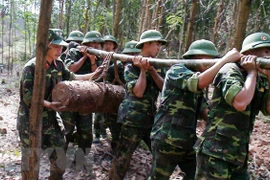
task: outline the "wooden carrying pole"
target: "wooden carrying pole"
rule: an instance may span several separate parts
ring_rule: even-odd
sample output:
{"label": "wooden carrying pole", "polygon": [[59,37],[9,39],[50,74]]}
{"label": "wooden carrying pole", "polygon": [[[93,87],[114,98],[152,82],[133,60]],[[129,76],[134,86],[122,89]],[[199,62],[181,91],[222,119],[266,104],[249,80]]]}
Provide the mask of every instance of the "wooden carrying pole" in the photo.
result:
{"label": "wooden carrying pole", "polygon": [[[147,59],[150,63],[150,64],[155,66],[162,67],[169,67],[173,65],[174,64],[180,63],[184,63],[188,68],[193,68],[199,66],[203,66],[203,67],[207,66],[211,66],[221,59],[220,58],[212,59],[167,59],[149,58],[144,58]],[[134,57],[135,56],[123,54],[113,53],[112,56],[113,59],[120,60],[120,61],[125,63],[128,62],[132,62],[132,60]],[[261,58],[261,57],[256,59],[256,63],[259,63],[261,68],[268,69],[270,69],[270,59],[266,58]],[[89,53],[101,56],[105,56],[112,52],[110,52],[104,51],[91,48],[86,49]],[[80,48],[80,46],[76,47],[79,48]]]}

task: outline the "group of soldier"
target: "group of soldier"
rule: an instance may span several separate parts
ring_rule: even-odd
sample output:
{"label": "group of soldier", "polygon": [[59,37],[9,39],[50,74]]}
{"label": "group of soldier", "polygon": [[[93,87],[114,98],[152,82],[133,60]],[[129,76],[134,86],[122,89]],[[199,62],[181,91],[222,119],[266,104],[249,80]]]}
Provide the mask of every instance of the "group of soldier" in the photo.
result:
{"label": "group of soldier", "polygon": [[[88,53],[87,48],[102,49],[109,52],[115,52],[118,46],[117,40],[111,35],[102,36],[98,31],[89,31],[85,35],[79,31],[72,31],[64,42],[62,35],[62,31],[58,29],[50,29],[49,33],[46,69],[46,84],[42,128],[42,149],[50,148],[50,174],[49,179],[61,179],[65,171],[65,166],[57,152],[57,148],[61,148],[66,151],[70,142],[77,141],[79,147],[85,155],[89,153],[92,143],[99,143],[102,129],[108,127],[112,137],[110,141],[113,157],[109,174],[109,180],[123,180],[127,171],[133,154],[143,139],[153,156],[152,171],[148,179],[168,180],[177,165],[181,168],[183,179],[249,179],[249,174],[247,169],[249,140],[251,135],[256,115],[261,111],[265,115],[270,115],[270,70],[260,68],[256,61],[257,57],[270,56],[270,35],[263,32],[256,32],[247,36],[243,42],[241,52],[234,48],[221,57],[212,41],[202,39],[194,41],[183,55],[184,59],[206,60],[216,58],[220,59],[210,67],[201,66],[189,67],[182,63],[174,64],[170,68],[162,67],[156,67],[150,64],[149,58],[155,58],[167,42],[159,31],[153,30],[147,30],[141,34],[139,42],[133,40],[126,43],[122,53],[134,56],[132,63],[117,63],[120,78],[125,88],[125,95],[117,113],[113,114],[103,113],[95,113],[93,118],[91,113],[84,114],[77,112],[61,112],[63,107],[57,102],[52,101],[51,93],[54,86],[59,82],[65,80],[88,80],[103,62],[103,58],[93,54]],[[34,79],[35,57],[24,66],[20,82],[20,106],[18,114],[18,128],[22,150],[22,179],[28,179],[28,161],[30,153],[29,143],[30,125],[29,116]],[[201,136],[197,138],[196,132],[197,120],[205,120],[207,124]],[[213,85],[213,91],[212,98],[208,100],[205,89],[211,84]],[[115,65],[111,64],[107,75],[109,83],[115,78],[110,68]],[[93,121],[96,135],[93,142],[92,125]],[[61,121],[65,128],[64,135],[61,129]],[[68,47],[63,53],[62,46]],[[104,137],[106,137],[106,131],[102,130]]]}

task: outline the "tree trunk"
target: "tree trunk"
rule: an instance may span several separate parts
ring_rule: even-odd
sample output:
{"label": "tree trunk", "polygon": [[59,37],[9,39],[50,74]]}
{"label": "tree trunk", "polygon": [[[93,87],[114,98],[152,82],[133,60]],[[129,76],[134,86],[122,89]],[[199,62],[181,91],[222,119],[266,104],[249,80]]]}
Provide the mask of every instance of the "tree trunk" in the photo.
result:
{"label": "tree trunk", "polygon": [[184,16],[183,23],[181,31],[182,32],[178,35],[180,36],[179,39],[179,46],[178,57],[177,55],[178,59],[179,59],[183,53],[184,49],[183,51],[183,45],[185,44],[186,38],[186,32],[187,22],[188,6],[187,0],[184,0],[183,2],[183,6]]}
{"label": "tree trunk", "polygon": [[121,4],[121,0],[117,0],[116,9],[115,16],[113,24],[113,30],[112,34],[117,40],[118,36],[118,29],[120,20]]}
{"label": "tree trunk", "polygon": [[31,154],[29,158],[29,179],[34,180],[38,180],[39,170],[39,163],[41,143],[42,123],[42,117],[44,97],[45,81],[45,70],[46,56],[48,41],[47,43],[48,36],[48,32],[50,21],[52,9],[52,0],[42,0],[41,3],[39,19],[37,38],[37,42],[36,47],[37,47],[36,56],[36,62],[33,92],[31,103],[30,118],[30,142]]}
{"label": "tree trunk", "polygon": [[[226,52],[233,47],[234,37],[236,26],[236,21],[232,21],[229,23],[231,23],[229,27],[231,27],[228,30],[228,41],[225,52]],[[233,1],[232,4],[233,2],[232,9],[233,9],[232,14],[232,18],[233,20],[237,19],[238,15],[239,4],[238,1]]]}
{"label": "tree trunk", "polygon": [[[105,20],[103,27],[102,25],[101,27],[100,25],[99,33],[100,31],[100,33],[105,35],[106,33],[107,26],[106,28],[107,25]],[[102,13],[106,11],[107,7],[106,8],[107,2],[107,0],[103,0],[102,5]]]}
{"label": "tree trunk", "polygon": [[146,8],[146,4],[147,0],[143,0],[142,2],[141,15],[141,19],[139,31],[138,36],[138,41],[140,39],[140,35],[141,35],[143,31],[145,18]]}
{"label": "tree trunk", "polygon": [[86,113],[93,112],[117,113],[119,106],[123,99],[125,91],[123,87],[118,85],[107,84],[101,83],[97,83],[93,81],[64,81],[57,84],[54,88],[52,92],[52,99],[57,102],[61,102],[61,104],[66,106],[65,111],[70,111]]}
{"label": "tree trunk", "polygon": [[160,11],[160,7],[161,1],[159,0],[157,0],[155,4],[156,8],[155,6],[155,12],[153,14],[152,20],[153,18],[152,25],[152,29],[154,29],[159,30],[158,23]]}
{"label": "tree trunk", "polygon": [[161,0],[160,11],[160,13],[158,21],[158,30],[159,32],[161,27],[162,28],[164,24],[163,21],[164,14],[165,8],[165,0]]}
{"label": "tree trunk", "polygon": [[218,35],[218,28],[220,24],[220,18],[222,14],[223,10],[223,6],[224,8],[223,3],[224,5],[223,0],[219,0],[221,1],[216,5],[218,6],[217,15],[215,19],[215,23],[213,29],[212,41],[215,45],[217,43],[216,40],[216,39]]}
{"label": "tree trunk", "polygon": [[197,4],[197,0],[192,0],[192,4],[190,12],[190,16],[188,26],[187,35],[185,47],[185,52],[187,51],[192,41],[193,30],[193,26],[195,21],[196,13]]}
{"label": "tree trunk", "polygon": [[89,12],[91,4],[91,1],[89,0],[87,0],[87,5],[85,11],[84,16],[83,16],[85,21],[84,26],[84,31],[83,29],[84,34],[88,31],[89,27]]}
{"label": "tree trunk", "polygon": [[[6,9],[6,8],[7,7],[3,6],[1,10],[2,25],[2,35],[1,36],[2,40],[1,38],[2,44],[1,42],[2,48],[2,52],[3,52],[4,46],[4,20]],[[2,59],[2,64],[4,64],[4,53],[2,53],[1,57]],[[3,1],[5,0],[2,0],[2,4],[4,5],[4,2]]]}
{"label": "tree trunk", "polygon": [[66,3],[66,5],[65,5],[67,9],[66,18],[66,34],[69,34],[70,32],[69,25],[70,27],[70,21],[71,9],[72,5],[71,4],[71,0],[67,0]]}
{"label": "tree trunk", "polygon": [[12,70],[11,65],[11,54],[12,38],[12,20],[13,22],[12,17],[12,6],[13,2],[11,0],[10,6],[10,8],[9,6],[11,12],[9,14],[9,19],[10,17],[9,23],[9,27],[8,34],[9,32],[8,42],[9,46],[8,44],[8,55],[9,53],[8,58],[8,74],[11,74],[11,68]]}
{"label": "tree trunk", "polygon": [[62,24],[63,14],[64,4],[64,0],[60,0],[59,2],[59,6],[60,12],[59,17],[58,28],[61,29],[62,29],[62,26],[63,22]]}
{"label": "tree trunk", "polygon": [[245,37],[246,31],[247,22],[249,15],[251,3],[253,1],[249,0],[240,0],[239,8],[238,13],[236,26],[236,30],[233,43],[233,48],[234,46],[237,50],[241,50],[241,46],[243,41]]}
{"label": "tree trunk", "polygon": [[143,31],[141,32],[143,32],[150,29],[151,25],[151,17],[152,17],[150,9],[151,5],[151,0],[147,0],[147,2],[145,10],[145,19],[143,27]]}

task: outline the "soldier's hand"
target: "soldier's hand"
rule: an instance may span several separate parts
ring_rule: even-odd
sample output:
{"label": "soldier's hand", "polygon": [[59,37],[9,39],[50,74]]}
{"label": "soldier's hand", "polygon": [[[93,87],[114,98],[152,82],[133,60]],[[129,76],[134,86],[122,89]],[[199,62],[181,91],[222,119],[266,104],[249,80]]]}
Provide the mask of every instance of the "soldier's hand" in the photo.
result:
{"label": "soldier's hand", "polygon": [[91,63],[91,65],[96,63],[97,58],[96,55],[92,54],[87,54],[88,57]]}
{"label": "soldier's hand", "polygon": [[140,68],[141,67],[141,63],[142,57],[140,56],[136,56],[131,60],[133,61],[133,65]]}
{"label": "soldier's hand", "polygon": [[142,70],[150,70],[150,71],[154,69],[153,66],[151,66],[148,60],[148,59],[140,57],[141,56],[137,56],[133,58],[133,64],[138,67]]}
{"label": "soldier's hand", "polygon": [[56,111],[60,112],[65,110],[66,106],[64,106],[59,102],[51,102],[50,104],[50,108]]}
{"label": "soldier's hand", "polygon": [[80,46],[79,52],[80,51],[83,55],[87,55],[88,54],[87,49],[89,47],[85,46]]}
{"label": "soldier's hand", "polygon": [[236,62],[240,60],[242,55],[241,54],[236,48],[233,48],[233,49],[227,52],[224,56],[225,60],[228,62]]}
{"label": "soldier's hand", "polygon": [[248,72],[248,73],[252,71],[257,71],[256,69],[256,65],[255,61],[257,57],[253,55],[244,55],[246,56],[242,56],[241,60],[241,64],[240,64],[244,70]]}
{"label": "soldier's hand", "polygon": [[270,69],[266,69],[260,68],[260,64],[258,63],[256,63],[256,67],[257,71],[261,73],[262,74],[264,74],[269,80],[270,78]]}

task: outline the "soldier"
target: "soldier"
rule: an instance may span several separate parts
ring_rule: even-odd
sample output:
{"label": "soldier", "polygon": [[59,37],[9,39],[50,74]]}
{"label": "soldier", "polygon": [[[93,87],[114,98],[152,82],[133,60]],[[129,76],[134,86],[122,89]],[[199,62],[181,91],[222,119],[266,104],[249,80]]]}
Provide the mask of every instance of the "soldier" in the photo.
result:
{"label": "soldier", "polygon": [[[112,138],[111,143],[111,147],[114,154],[118,145],[120,132],[121,130],[121,123],[119,123],[117,122],[117,118],[118,114],[116,113],[112,114],[105,114],[105,119],[106,117],[107,122],[106,122],[110,130]],[[134,55],[138,55],[141,51],[141,49],[137,49],[136,46],[138,42],[133,40],[126,43],[122,52],[123,54]],[[119,83],[120,82],[115,82],[115,84],[120,85],[125,85],[124,74],[124,65],[121,61],[117,61],[117,67],[119,79],[123,84]],[[111,83],[115,80],[114,65],[113,63],[109,68],[107,74],[107,78],[105,79]]]}
{"label": "soldier", "polygon": [[248,153],[248,146],[256,115],[261,111],[265,115],[269,115],[270,111],[270,102],[269,89],[270,71],[265,69],[263,70],[256,66],[255,61],[256,57],[270,56],[270,36],[262,31],[248,35],[243,42],[241,53],[245,55],[241,59],[241,64],[228,63],[220,70],[213,81],[214,89],[211,107],[208,117],[209,123],[206,127],[203,133],[194,146],[197,156],[197,163],[195,179],[213,179],[217,180],[238,179],[244,179],[248,180],[249,176],[247,171]]}
{"label": "soldier", "polygon": [[[66,66],[73,72],[77,74],[84,74],[94,72],[98,66],[102,64],[102,58],[87,52],[87,48],[90,47],[97,49],[100,49],[100,44],[104,41],[100,33],[96,31],[91,31],[86,33],[83,40],[82,44],[83,46],[79,49],[74,48],[70,49],[65,60]],[[66,139],[67,141],[66,148],[70,142],[74,141],[75,135],[74,137],[74,133],[75,125],[77,130],[76,135],[76,139],[78,143],[79,149],[83,151],[86,155],[89,153],[92,143],[93,138],[92,129],[92,113],[67,112],[63,112],[61,116],[65,125],[66,131]],[[74,164],[76,161],[76,157],[75,159]]]}
{"label": "soldier", "polygon": [[[127,64],[125,67],[124,75],[126,82],[126,93],[118,112],[118,121],[123,123],[121,130],[119,144],[112,162],[109,179],[114,180],[123,180],[127,170],[133,153],[135,151],[141,140],[144,140],[150,149],[150,132],[153,124],[155,111],[156,111],[156,102],[159,91],[162,89],[165,72],[162,72],[162,69],[157,69],[149,64],[148,60],[141,57],[133,57],[133,64]],[[155,30],[148,30],[141,34],[140,41],[135,47],[141,49],[141,54],[143,57],[152,58],[156,57],[160,50],[162,45],[166,45],[166,41],[161,34],[161,33]]]}
{"label": "soldier", "polygon": [[106,35],[103,37],[104,41],[101,45],[103,50],[109,52],[116,52],[118,45],[118,43],[114,36],[110,35]]}
{"label": "soldier", "polygon": [[70,32],[67,39],[65,41],[70,44],[68,46],[61,55],[60,58],[63,62],[64,61],[68,52],[71,48],[76,48],[79,44],[80,46],[83,40],[84,36],[84,34],[80,31],[77,30]]}
{"label": "soldier", "polygon": [[[53,87],[60,81],[73,79],[78,80],[85,80],[90,78],[90,74],[82,75],[76,75],[68,70],[65,66],[62,61],[58,59],[62,51],[62,47],[68,44],[63,40],[61,36],[62,32],[60,29],[50,29],[48,35],[49,33],[48,41],[49,41],[47,54],[46,55],[46,82],[45,89],[44,104],[42,124],[42,142],[41,144],[43,149],[47,148],[53,151],[49,154],[50,166],[50,173],[49,180],[55,180],[62,179],[65,169],[65,164],[66,158],[62,159],[58,158],[59,154],[56,153],[56,149],[60,148],[63,150],[65,143],[64,135],[61,130],[60,123],[57,119],[57,111],[61,111],[62,107],[58,102],[52,102],[52,98],[51,95]],[[25,180],[29,179],[28,177],[29,165],[28,167],[29,155],[30,147],[29,146],[30,124],[29,117],[31,106],[31,100],[33,91],[34,77],[35,66],[36,62],[36,57],[27,62],[23,69],[21,76],[20,83],[20,104],[18,112],[17,127],[20,136],[22,152],[21,156],[21,169],[22,179]]]}
{"label": "soldier", "polygon": [[[126,43],[122,52],[122,54],[132,55],[134,56],[138,56],[140,54],[141,50],[141,49],[136,48],[136,46],[138,42],[134,40],[132,40]],[[125,84],[124,75],[124,65],[121,61],[117,61],[118,72],[120,80]],[[106,80],[110,82],[114,82],[113,81],[115,77],[114,72],[114,65],[111,65],[108,70],[107,75],[108,73]]]}
{"label": "soldier", "polygon": [[[181,168],[185,175],[184,179],[193,180],[195,175],[196,163],[196,155],[193,146],[197,138],[196,133],[196,128],[198,116],[199,114],[203,119],[207,120],[207,106],[203,97],[204,93],[203,91],[212,81],[217,72],[225,63],[238,60],[240,59],[240,54],[235,48],[226,54],[223,58],[210,68],[199,66],[193,69],[187,67],[181,63],[173,65],[167,72],[160,98],[161,102],[156,114],[154,123],[151,134],[152,146],[152,151],[154,156],[153,161],[151,180],[168,180],[177,165]],[[214,44],[208,40],[202,39],[193,42],[190,46],[188,51],[182,57],[188,59],[211,59],[216,57],[219,55]]]}
{"label": "soldier", "polygon": [[[102,134],[103,138],[107,138],[106,127],[109,127],[110,131],[112,132],[111,130],[112,126],[116,126],[117,116],[112,115],[108,114],[100,113],[95,113],[94,120],[94,127],[95,137],[93,141],[93,143],[100,143],[100,137]],[[107,35],[103,37],[104,43],[103,41],[101,45],[103,49],[103,50],[109,52],[115,52],[118,46],[118,43],[114,36],[111,35]],[[113,136],[111,144],[113,147],[115,143],[113,139],[115,139],[116,138],[113,133],[112,137]],[[109,63],[111,64],[114,62],[112,61]]]}

